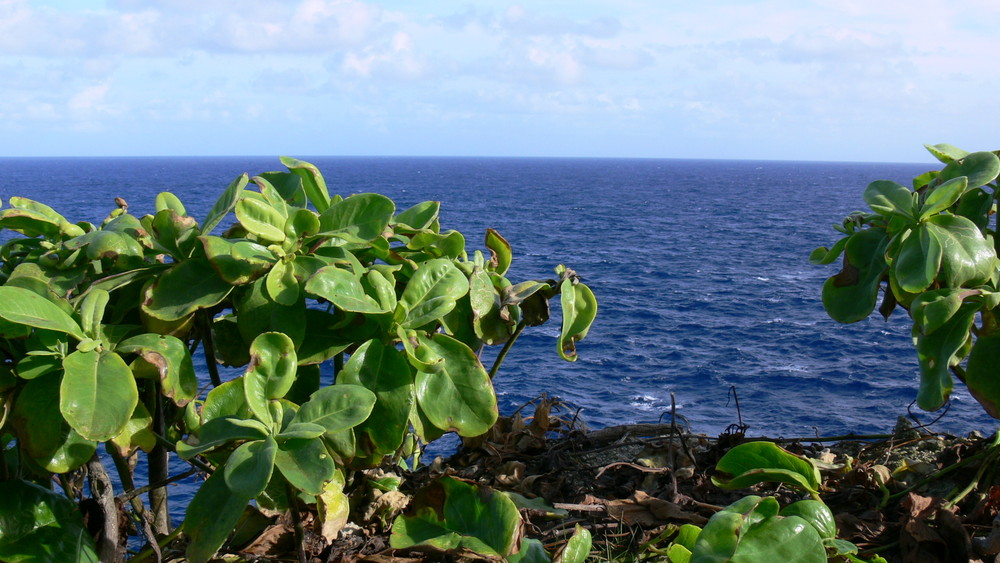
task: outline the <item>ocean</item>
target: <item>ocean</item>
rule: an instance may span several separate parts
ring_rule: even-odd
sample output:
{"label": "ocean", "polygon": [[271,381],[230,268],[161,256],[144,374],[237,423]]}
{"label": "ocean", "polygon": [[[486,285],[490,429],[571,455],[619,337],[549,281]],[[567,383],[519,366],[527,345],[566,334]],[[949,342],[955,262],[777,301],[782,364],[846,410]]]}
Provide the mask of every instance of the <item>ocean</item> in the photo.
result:
{"label": "ocean", "polygon": [[[888,432],[916,397],[918,369],[905,310],[885,322],[878,315],[853,325],[840,325],[826,316],[819,297],[823,282],[838,266],[812,266],[807,259],[814,247],[833,244],[839,236],[831,227],[851,211],[863,209],[862,190],[874,179],[889,179],[905,184],[935,164],[897,164],[628,159],[316,157],[297,156],[320,166],[332,193],[380,192],[394,199],[399,210],[426,199],[442,201],[441,228],[461,230],[471,251],[484,248],[485,229],[496,228],[512,245],[515,259],[507,276],[513,281],[550,278],[560,262],[576,270],[598,296],[599,315],[573,364],[557,355],[558,316],[544,326],[526,330],[507,358],[495,382],[502,412],[509,413],[542,393],[562,398],[591,428],[668,419],[672,398],[693,431],[717,434],[742,419],[751,435],[786,437]],[[151,213],[157,192],[172,191],[200,221],[225,187],[239,174],[282,169],[277,157],[149,158],[0,158],[0,199],[18,195],[47,203],[72,221],[99,221],[115,208],[114,197],[124,197],[135,214]],[[976,429],[991,433],[996,424],[958,383],[950,409],[932,428],[960,435]],[[913,410],[922,421],[931,422],[938,414]],[[731,399],[731,388],[739,395],[740,413]]]}

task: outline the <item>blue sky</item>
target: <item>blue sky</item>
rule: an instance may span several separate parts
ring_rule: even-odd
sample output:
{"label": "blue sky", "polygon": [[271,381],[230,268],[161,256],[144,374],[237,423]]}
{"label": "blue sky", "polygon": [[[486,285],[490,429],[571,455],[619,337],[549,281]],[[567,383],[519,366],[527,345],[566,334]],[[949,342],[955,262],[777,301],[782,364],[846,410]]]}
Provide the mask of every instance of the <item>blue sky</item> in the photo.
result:
{"label": "blue sky", "polygon": [[423,2],[338,0],[109,0],[105,2],[0,0],[0,156],[208,155],[464,155],[786,159],[927,162],[922,144],[947,142],[970,150],[1000,149],[1000,70],[1000,6],[993,0],[942,1],[928,0],[794,0],[726,1],[624,0]]}

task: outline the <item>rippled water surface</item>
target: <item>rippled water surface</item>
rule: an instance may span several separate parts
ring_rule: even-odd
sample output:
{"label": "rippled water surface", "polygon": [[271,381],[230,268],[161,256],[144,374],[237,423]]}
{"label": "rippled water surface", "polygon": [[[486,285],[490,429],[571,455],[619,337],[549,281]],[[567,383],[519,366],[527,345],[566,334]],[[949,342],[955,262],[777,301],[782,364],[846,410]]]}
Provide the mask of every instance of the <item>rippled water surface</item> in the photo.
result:
{"label": "rippled water surface", "polygon": [[[820,303],[821,284],[836,268],[809,265],[809,251],[837,239],[831,225],[862,205],[861,193],[870,180],[892,179],[904,184],[930,165],[596,159],[308,158],[323,170],[332,193],[380,192],[394,199],[400,209],[423,200],[442,201],[442,228],[456,228],[466,235],[470,249],[481,248],[486,227],[497,228],[513,245],[515,257],[509,276],[514,281],[552,277],[555,264],[564,263],[578,271],[598,296],[601,311],[589,337],[579,345],[580,361],[566,364],[556,354],[557,321],[526,332],[511,352],[496,382],[502,409],[508,412],[545,391],[582,408],[581,416],[593,427],[632,422],[655,422],[670,409],[670,393],[695,431],[716,433],[738,420],[734,404],[726,399],[731,386],[738,390],[743,420],[754,434],[794,436],[887,431],[916,396],[917,364],[904,311],[887,323],[878,317],[848,326],[829,320]],[[0,159],[0,198],[21,195],[48,203],[72,220],[100,221],[112,208],[115,195],[127,199],[134,213],[150,212],[157,192],[167,190],[177,194],[199,220],[230,181],[240,173],[280,169],[277,158],[239,158]],[[992,428],[992,422],[959,385],[953,407],[936,428],[957,433]]]}

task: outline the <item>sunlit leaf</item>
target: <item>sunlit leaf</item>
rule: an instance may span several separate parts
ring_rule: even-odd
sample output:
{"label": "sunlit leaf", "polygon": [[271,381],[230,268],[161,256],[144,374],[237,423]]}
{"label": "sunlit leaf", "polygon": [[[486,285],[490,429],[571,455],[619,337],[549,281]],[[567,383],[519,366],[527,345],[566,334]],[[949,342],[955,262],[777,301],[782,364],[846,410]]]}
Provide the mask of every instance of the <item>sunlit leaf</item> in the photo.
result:
{"label": "sunlit leaf", "polygon": [[111,352],[87,352],[75,351],[62,360],[65,373],[61,383],[59,397],[60,411],[67,422],[84,438],[99,442],[108,440],[118,435],[129,421],[138,401],[138,392],[132,372],[118,354]]}

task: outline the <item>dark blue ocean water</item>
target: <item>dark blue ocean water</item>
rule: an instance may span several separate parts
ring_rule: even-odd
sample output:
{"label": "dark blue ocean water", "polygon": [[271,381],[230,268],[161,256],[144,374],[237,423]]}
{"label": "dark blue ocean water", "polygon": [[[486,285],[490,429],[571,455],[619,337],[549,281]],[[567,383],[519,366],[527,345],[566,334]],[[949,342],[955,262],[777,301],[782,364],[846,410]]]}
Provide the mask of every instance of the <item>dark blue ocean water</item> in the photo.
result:
{"label": "dark blue ocean water", "polygon": [[[513,246],[515,258],[508,276],[514,281],[552,278],[552,268],[561,262],[579,271],[598,297],[601,310],[588,338],[579,344],[580,361],[567,364],[555,352],[559,318],[540,328],[525,330],[495,380],[502,411],[509,412],[545,391],[583,409],[580,416],[592,427],[656,420],[669,411],[671,391],[694,431],[716,434],[737,421],[737,412],[727,393],[735,385],[750,434],[788,437],[889,431],[915,397],[918,375],[908,319],[902,310],[888,324],[877,317],[845,326],[830,320],[819,301],[822,282],[838,268],[811,266],[807,257],[816,246],[832,244],[838,237],[831,225],[862,206],[861,192],[874,179],[890,179],[905,184],[934,165],[619,159],[351,158],[305,158],[321,167],[332,193],[380,192],[396,200],[399,210],[426,199],[442,201],[442,228],[457,228],[467,236],[470,251],[481,248],[486,227],[497,228]],[[214,158],[0,159],[0,199],[19,195],[46,202],[72,220],[100,221],[113,208],[115,196],[125,197],[133,214],[151,213],[157,192],[173,191],[199,221],[228,183],[239,174],[282,169],[277,158]],[[933,428],[954,433],[994,429],[994,424],[959,383],[950,412]],[[925,422],[936,415],[922,412]]]}

